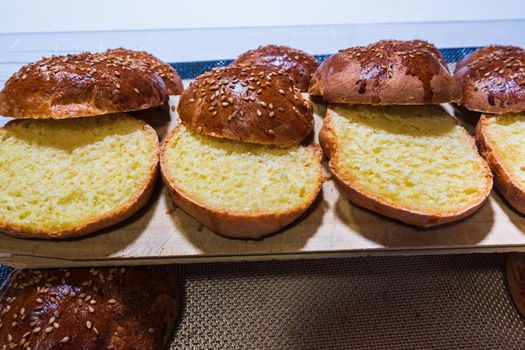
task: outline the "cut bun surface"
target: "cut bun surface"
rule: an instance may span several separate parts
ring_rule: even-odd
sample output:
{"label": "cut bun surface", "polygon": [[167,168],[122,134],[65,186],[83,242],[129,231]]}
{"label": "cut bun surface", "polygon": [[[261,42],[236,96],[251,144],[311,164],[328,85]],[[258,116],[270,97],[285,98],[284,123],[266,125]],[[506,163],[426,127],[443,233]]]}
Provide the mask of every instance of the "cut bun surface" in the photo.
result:
{"label": "cut bun surface", "polygon": [[262,144],[287,145],[299,143],[313,132],[313,113],[311,103],[302,96],[299,90],[295,89],[293,82],[289,76],[263,66],[246,66],[238,67],[233,66],[214,69],[196,78],[181,96],[177,111],[182,121],[188,128],[205,135],[239,141]]}
{"label": "cut bun surface", "polygon": [[153,129],[145,123],[123,114],[97,117],[61,120],[17,120],[9,122],[0,132],[0,231],[13,236],[49,239],[84,235],[109,226],[128,218],[146,203],[151,194],[156,179],[159,149],[158,137]]}
{"label": "cut bun surface", "polygon": [[461,104],[468,109],[475,111],[496,114],[525,111],[525,50],[518,47],[510,46],[491,45],[477,50],[472,53],[459,62],[456,66],[454,77],[460,84],[462,91],[462,96]]}
{"label": "cut bun surface", "polygon": [[145,109],[161,105],[168,97],[166,86],[161,77],[146,65],[132,58],[120,54],[102,53],[82,53],[78,54],[48,57],[24,66],[8,80],[0,93],[0,115],[17,118],[46,119],[57,119],[87,117],[119,112],[125,112]]}
{"label": "cut bun surface", "polygon": [[525,113],[511,113],[500,115],[482,115],[476,127],[476,140],[480,151],[488,163],[494,175],[495,184],[497,188],[514,208],[525,215],[525,145],[523,141],[525,138]]}
{"label": "cut bun surface", "polygon": [[492,176],[487,165],[478,153],[472,138],[456,121],[439,106],[384,106],[380,107],[358,105],[354,106],[335,106],[329,110],[319,137],[324,151],[330,159],[330,169],[343,192],[357,205],[412,225],[428,227],[454,221],[470,215],[481,206],[489,194],[492,186]]}
{"label": "cut bun surface", "polygon": [[250,50],[240,55],[231,65],[265,65],[275,69],[281,70],[292,78],[296,87],[303,92],[307,92],[310,80],[319,64],[315,57],[301,50],[291,48],[287,46],[273,45],[267,45],[261,46],[256,49]]}
{"label": "cut bun surface", "polygon": [[301,146],[280,147],[250,144],[203,136],[180,125],[166,137],[161,150],[161,165],[162,175],[171,196],[176,204],[192,216],[216,233],[233,238],[257,238],[276,231],[293,222],[313,203],[319,192],[323,181],[319,152],[312,146],[305,147]]}
{"label": "cut bun surface", "polygon": [[322,96],[325,101],[333,103],[386,105],[409,105],[436,104],[456,101],[460,99],[460,92],[458,83],[453,79],[448,70],[445,60],[437,48],[433,45],[421,40],[404,41],[390,40],[383,40],[364,47],[355,47],[342,50],[323,61],[312,78],[309,89],[309,94]]}

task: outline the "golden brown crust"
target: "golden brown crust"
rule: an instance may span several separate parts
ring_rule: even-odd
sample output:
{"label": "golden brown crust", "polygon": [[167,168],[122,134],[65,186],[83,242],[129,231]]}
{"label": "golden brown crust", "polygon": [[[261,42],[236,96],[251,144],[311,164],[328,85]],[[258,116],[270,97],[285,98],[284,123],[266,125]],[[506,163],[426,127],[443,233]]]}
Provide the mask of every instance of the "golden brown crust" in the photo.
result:
{"label": "golden brown crust", "polygon": [[[44,239],[60,239],[87,235],[94,232],[118,223],[130,217],[146,204],[151,196],[158,174],[158,155],[160,151],[160,146],[158,140],[158,136],[153,128],[141,120],[129,117],[137,122],[152,141],[152,146],[156,148],[155,151],[156,155],[152,161],[148,178],[137,190],[134,196],[126,203],[120,207],[110,212],[91,219],[71,229],[60,231],[54,231],[43,229],[36,229],[28,226],[0,220],[0,232],[14,237]],[[15,123],[24,121],[16,120],[12,120],[0,130],[0,135],[8,129]]]}
{"label": "golden brown crust", "polygon": [[180,95],[184,89],[182,81],[176,70],[170,65],[149,53],[144,51],[138,51],[122,48],[108,49],[106,53],[113,55],[125,57],[125,59],[130,58],[146,65],[150,69],[159,75],[163,79],[169,95]]}
{"label": "golden brown crust", "polygon": [[166,155],[167,145],[174,136],[182,129],[181,124],[167,135],[161,147],[160,164],[162,177],[170,195],[175,204],[206,226],[212,231],[220,235],[231,238],[252,239],[256,239],[276,231],[290,224],[302,215],[311,205],[315,200],[321,188],[323,180],[322,175],[322,168],[320,158],[316,158],[320,176],[316,191],[314,192],[297,207],[285,212],[264,212],[242,213],[223,210],[218,210],[207,206],[185,195],[170,178]]}
{"label": "golden brown crust", "polygon": [[156,350],[164,348],[171,333],[175,319],[178,305],[177,289],[172,270],[168,267],[118,267],[112,268],[33,270],[16,270],[8,278],[0,290],[0,344],[9,349],[72,349],[95,350],[102,349],[129,350],[133,349]]}
{"label": "golden brown crust", "polygon": [[263,144],[288,144],[299,143],[313,131],[313,113],[311,103],[302,97],[301,93],[295,89],[292,80],[286,75],[267,68],[263,66],[242,66],[217,68],[198,77],[182,94],[178,107],[178,113],[183,123],[189,128],[205,135],[240,141]]}
{"label": "golden brown crust", "polygon": [[272,45],[265,46],[260,46],[256,49],[250,50],[238,56],[236,60],[230,65],[241,65],[245,64],[252,65],[264,65],[281,70],[292,78],[296,87],[303,92],[307,92],[310,80],[319,64],[315,57],[303,51],[286,46]]}
{"label": "golden brown crust", "polygon": [[518,311],[522,316],[525,316],[525,254],[521,253],[513,253],[508,256],[506,263],[506,275],[508,291],[511,296]]}
{"label": "golden brown crust", "polygon": [[510,112],[519,112],[525,110],[525,50],[518,47],[493,45],[476,50],[459,62],[456,66],[454,77],[460,84],[463,95],[461,104],[471,110],[488,113],[494,113],[498,114]]}
{"label": "golden brown crust", "polygon": [[165,85],[160,76],[142,64],[133,59],[111,54],[102,54],[83,53],[71,55],[48,57],[27,65],[23,67],[9,79],[0,93],[0,115],[18,118],[30,118],[35,119],[46,118],[61,119],[100,115],[110,113],[131,111],[144,109],[161,105],[168,97]]}
{"label": "golden brown crust", "polygon": [[498,118],[498,116],[491,116],[482,114],[476,128],[476,142],[480,152],[489,165],[491,170],[494,175],[494,181],[496,187],[513,207],[521,213],[525,215],[525,191],[519,183],[519,181],[510,173],[508,165],[505,164],[504,160],[497,156],[494,146],[497,141],[493,140],[487,130],[488,118]]}
{"label": "golden brown crust", "polygon": [[390,40],[384,40],[364,47],[357,47],[341,50],[321,63],[310,83],[309,94],[322,96],[325,101],[332,103],[363,104],[385,105],[390,104],[406,105],[435,104],[456,101],[460,99],[460,91],[458,83],[451,77],[444,59],[438,50],[433,45],[421,40],[404,41]]}
{"label": "golden brown crust", "polygon": [[[483,162],[485,170],[484,175],[486,182],[486,192],[482,194],[477,202],[469,206],[455,212],[444,212],[437,215],[423,212],[390,203],[373,193],[365,191],[356,186],[351,179],[346,178],[342,175],[337,167],[337,157],[344,157],[344,155],[338,153],[337,147],[338,143],[334,127],[332,124],[331,110],[329,109],[322,128],[319,135],[319,140],[325,154],[329,159],[329,167],[335,180],[341,190],[348,198],[352,202],[356,205],[370,210],[385,216],[399,220],[408,224],[426,228],[443,224],[459,220],[470,215],[482,206],[490,193],[492,186],[492,175],[488,167],[482,159],[479,160]],[[473,151],[477,152],[474,141],[469,137]],[[463,130],[467,136],[467,132]]]}

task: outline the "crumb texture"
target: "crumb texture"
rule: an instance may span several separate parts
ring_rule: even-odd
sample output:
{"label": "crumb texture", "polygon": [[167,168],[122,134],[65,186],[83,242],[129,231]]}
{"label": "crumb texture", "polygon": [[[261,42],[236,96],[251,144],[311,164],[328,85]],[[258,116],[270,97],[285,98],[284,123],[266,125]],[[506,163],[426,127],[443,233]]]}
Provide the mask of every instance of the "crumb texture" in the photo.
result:
{"label": "crumb texture", "polygon": [[0,132],[0,221],[17,224],[30,229],[39,229],[57,231],[69,229],[120,208],[140,193],[150,177],[152,169],[156,162],[158,149],[155,138],[145,132],[141,123],[125,115],[109,115],[100,117],[59,120],[22,120],[14,122]]}
{"label": "crumb texture", "polygon": [[338,107],[332,115],[334,131],[338,140],[336,153],[332,161],[343,177],[349,180],[360,191],[372,194],[391,204],[432,214],[447,213],[477,203],[487,190],[486,166],[473,146],[470,136],[444,110],[436,106],[398,107],[400,106],[368,107],[356,105],[347,107]]}
{"label": "crumb texture", "polygon": [[239,213],[268,212],[283,211],[295,208],[316,195],[320,179],[320,163],[312,147],[292,146],[288,147],[268,146],[238,142],[201,135],[182,127],[180,131],[173,134],[165,151],[168,180],[176,185],[183,194],[202,204],[220,211],[234,211]]}
{"label": "crumb texture", "polygon": [[488,134],[490,145],[507,170],[515,180],[517,179],[521,188],[525,188],[525,145],[523,141],[525,134],[525,113],[511,113],[507,114],[485,118],[485,129]]}

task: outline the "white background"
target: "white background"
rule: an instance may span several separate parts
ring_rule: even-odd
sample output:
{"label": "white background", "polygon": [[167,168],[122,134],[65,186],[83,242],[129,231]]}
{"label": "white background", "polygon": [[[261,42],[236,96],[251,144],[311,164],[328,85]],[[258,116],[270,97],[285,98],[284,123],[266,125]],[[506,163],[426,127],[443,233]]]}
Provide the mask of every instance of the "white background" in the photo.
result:
{"label": "white background", "polygon": [[525,19],[525,0],[470,0],[466,1],[458,0],[425,1],[407,0],[356,0],[352,1],[334,0],[256,0],[220,0],[216,1],[192,0],[177,1],[149,0],[134,1],[114,0],[92,0],[88,1],[60,0],[25,1],[21,0],[0,0],[0,33],[47,32],[109,30],[230,27],[333,24],[456,21]]}

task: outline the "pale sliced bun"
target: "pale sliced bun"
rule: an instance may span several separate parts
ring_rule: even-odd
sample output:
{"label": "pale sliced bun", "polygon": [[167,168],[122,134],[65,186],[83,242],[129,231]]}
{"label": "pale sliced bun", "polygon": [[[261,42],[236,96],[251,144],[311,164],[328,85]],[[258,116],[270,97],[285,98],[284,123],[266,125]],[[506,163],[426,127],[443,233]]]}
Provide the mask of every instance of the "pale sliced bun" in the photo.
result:
{"label": "pale sliced bun", "polygon": [[525,215],[525,145],[523,141],[525,138],[525,113],[517,113],[515,114],[491,115],[482,115],[476,127],[476,140],[481,153],[488,163],[494,175],[494,179],[496,187],[514,208]]}
{"label": "pale sliced bun", "polygon": [[471,214],[481,206],[489,194],[492,186],[492,175],[486,163],[478,153],[472,137],[449,115],[440,106],[386,106],[380,107],[358,105],[346,107],[340,106],[330,108],[319,136],[324,151],[330,159],[330,169],[343,192],[357,205],[412,225],[428,227],[458,220]]}
{"label": "pale sliced bun", "polygon": [[158,137],[153,129],[145,123],[124,114],[97,117],[60,120],[15,120],[0,129],[0,231],[13,236],[48,239],[84,235],[112,225],[129,217],[145,204],[150,196],[156,179],[159,149]]}
{"label": "pale sliced bun", "polygon": [[227,237],[255,239],[278,230],[293,222],[313,203],[319,192],[323,181],[321,164],[319,152],[312,146],[305,147],[301,146],[280,147],[251,144],[204,136],[179,125],[166,137],[161,150],[161,172],[170,194],[176,204],[214,232]]}

